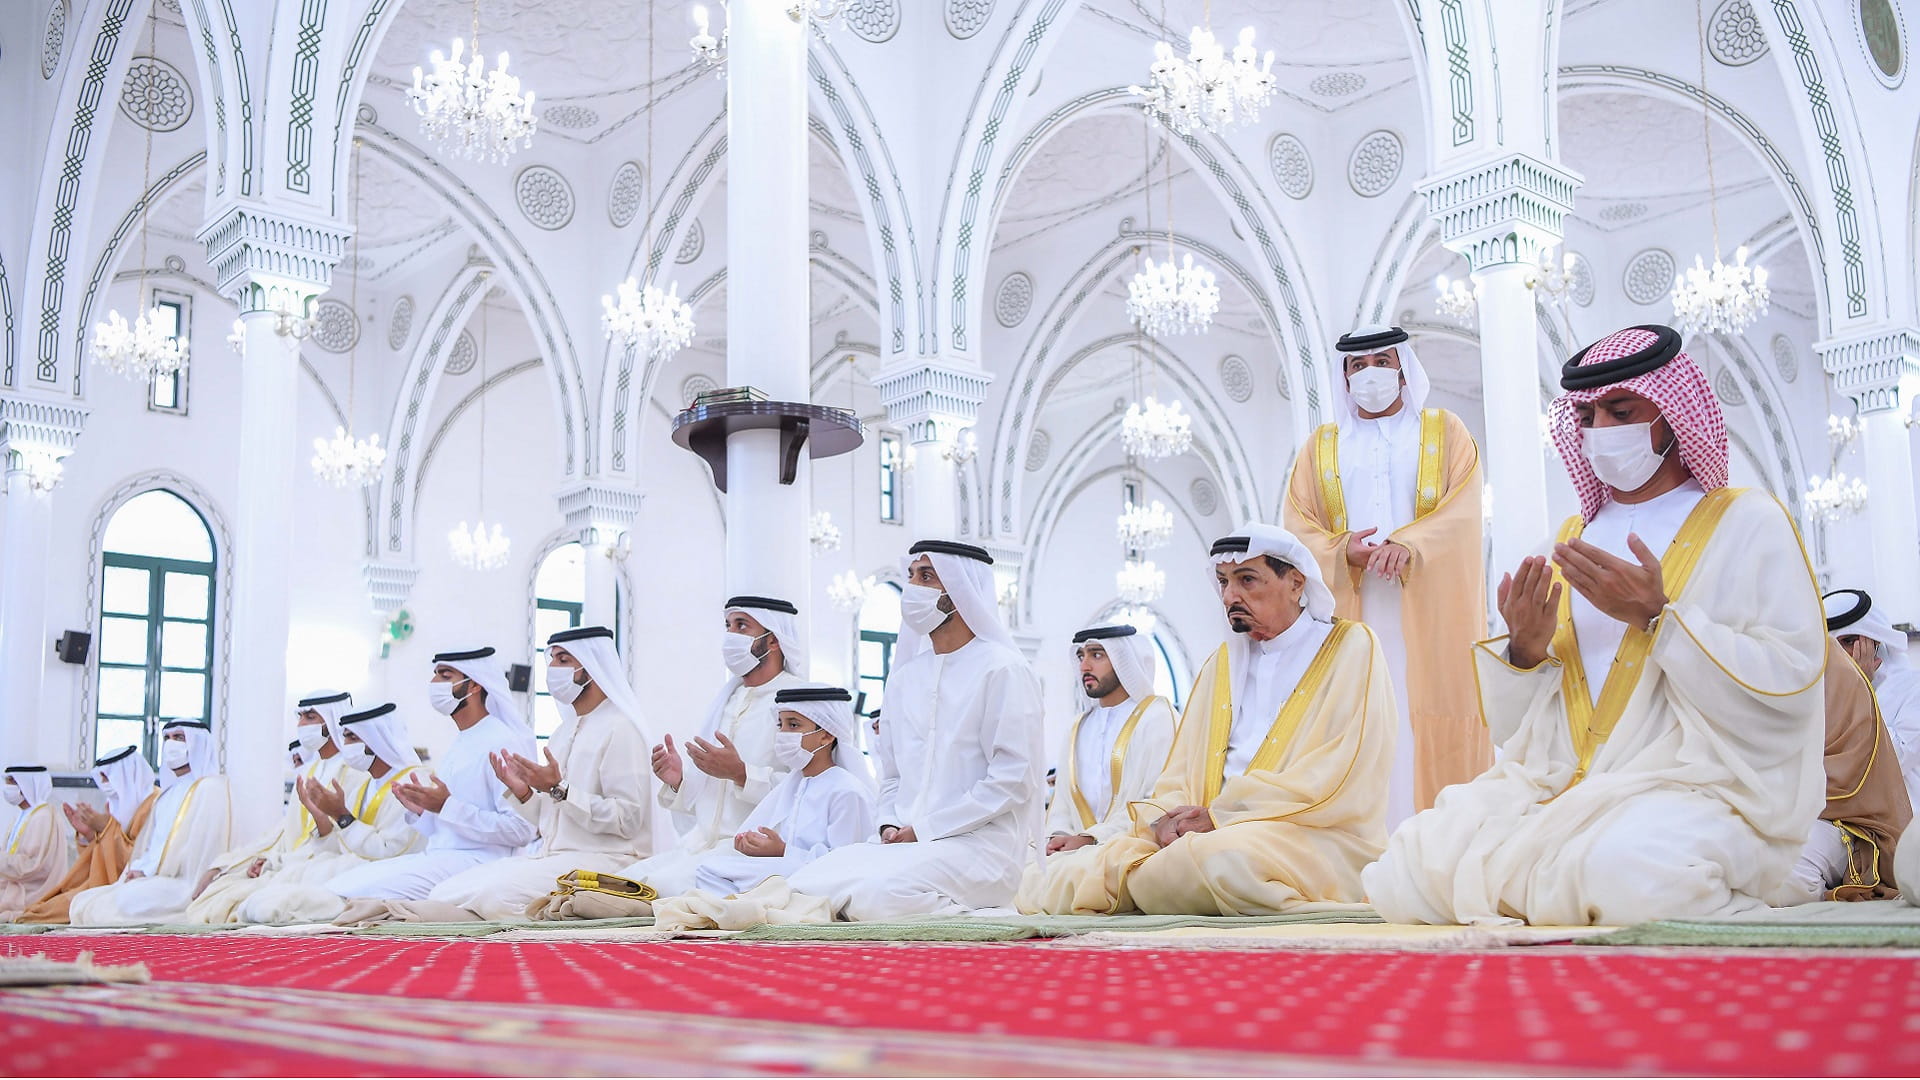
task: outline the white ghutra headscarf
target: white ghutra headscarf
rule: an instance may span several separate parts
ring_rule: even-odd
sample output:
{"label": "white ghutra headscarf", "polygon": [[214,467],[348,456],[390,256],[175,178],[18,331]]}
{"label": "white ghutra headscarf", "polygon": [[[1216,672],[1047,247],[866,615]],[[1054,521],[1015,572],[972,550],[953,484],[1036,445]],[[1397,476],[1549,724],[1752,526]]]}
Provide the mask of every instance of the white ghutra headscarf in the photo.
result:
{"label": "white ghutra headscarf", "polygon": [[189,771],[184,775],[177,775],[172,769],[164,768],[159,771],[159,779],[163,790],[181,782],[190,782],[218,775],[217,748],[213,740],[210,725],[204,722],[176,720],[162,726],[162,736],[177,730],[183,732],[188,750]]}
{"label": "white ghutra headscarf", "polygon": [[508,685],[505,672],[495,659],[496,651],[490,646],[472,650],[438,653],[432,659],[432,665],[450,667],[477,684],[486,692],[486,713],[504,720],[514,727],[528,728],[527,720],[522,715],[514,695]]}
{"label": "white ghutra headscarf", "polygon": [[393,770],[420,763],[404,720],[397,715],[397,706],[391,702],[367,709],[345,715],[340,720],[341,727],[364,743],[378,760]]}
{"label": "white ghutra headscarf", "polygon": [[[993,559],[985,549],[973,545],[941,540],[923,540],[913,545],[901,563],[902,576],[909,576],[911,566],[922,554],[928,558],[956,612],[976,637],[991,640],[1017,652],[1018,648],[1000,618],[997,586],[992,570]],[[903,624],[896,645],[895,666],[931,649],[929,637]]]}
{"label": "white ghutra headscarf", "polygon": [[1153,646],[1150,636],[1138,632],[1135,626],[1124,624],[1106,624],[1082,629],[1072,637],[1073,654],[1077,661],[1081,647],[1090,643],[1099,645],[1106,653],[1122,686],[1130,699],[1143,700],[1155,693],[1154,679]]}
{"label": "white ghutra headscarf", "polygon": [[157,778],[155,771],[135,746],[129,746],[96,760],[94,764],[96,776],[104,775],[111,792],[107,795],[109,812],[125,828],[130,826],[133,814],[154,788]]}
{"label": "white ghutra headscarf", "polygon": [[1351,355],[1371,355],[1391,349],[1396,351],[1404,381],[1402,389],[1402,415],[1417,415],[1425,406],[1431,391],[1431,381],[1416,354],[1408,332],[1398,327],[1374,324],[1359,327],[1338,339],[1336,345],[1340,366],[1337,376],[1337,395],[1344,407],[1338,423],[1343,435],[1351,431],[1362,418],[1348,386],[1344,359]]}

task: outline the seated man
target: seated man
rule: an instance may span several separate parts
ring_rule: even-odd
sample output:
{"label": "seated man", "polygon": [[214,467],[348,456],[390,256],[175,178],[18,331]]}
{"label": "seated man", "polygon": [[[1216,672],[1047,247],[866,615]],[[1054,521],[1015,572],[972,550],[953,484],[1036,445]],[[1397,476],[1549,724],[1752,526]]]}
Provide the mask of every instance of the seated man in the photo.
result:
{"label": "seated man", "polygon": [[1212,546],[1216,582],[1232,637],[1204,664],[1196,679],[1168,762],[1150,800],[1132,804],[1130,828],[1112,839],[1049,858],[1042,879],[1023,895],[1023,910],[1060,914],[1168,914],[1233,915],[1282,913],[1310,904],[1361,902],[1360,869],[1377,857],[1386,839],[1384,820],[1398,724],[1391,680],[1378,643],[1366,625],[1332,617],[1334,602],[1310,550],[1282,528],[1251,523]]}
{"label": "seated man", "polygon": [[871,921],[1010,905],[1026,862],[1033,859],[1044,812],[1042,687],[1000,620],[991,556],[979,547],[946,541],[921,541],[910,548],[901,603],[903,625],[885,692],[886,719],[878,744],[880,787],[878,840],[835,849],[795,873],[788,882],[794,892],[825,899],[836,918]]}
{"label": "seated man", "polygon": [[31,902],[43,894],[71,860],[73,835],[52,798],[52,777],[44,765],[14,765],[5,769],[4,789],[6,801],[20,811],[6,833],[0,836],[0,922],[14,922]]}
{"label": "seated man", "polygon": [[1894,868],[1897,842],[1912,818],[1911,805],[1890,738],[1876,706],[1871,683],[1837,641],[1830,641],[1824,682],[1826,731],[1825,746],[1826,806],[1812,828],[1794,871],[1795,901],[1892,899],[1900,892]]}
{"label": "seated man", "polygon": [[140,830],[129,864],[116,882],[80,892],[70,903],[70,921],[75,927],[180,922],[199,877],[231,845],[233,829],[228,780],[216,770],[217,751],[209,725],[196,721],[172,721],[163,726],[161,740],[161,790],[146,827]]}
{"label": "seated man", "polygon": [[1882,608],[1876,607],[1871,596],[1862,590],[1842,588],[1823,597],[1828,631],[1871,681],[1880,714],[1885,725],[1911,800],[1920,807],[1920,671],[1909,662],[1907,634],[1893,626]]}
{"label": "seated man", "polygon": [[774,695],[804,681],[806,661],[795,606],[784,599],[738,595],[726,601],[720,653],[731,676],[715,698],[699,734],[686,746],[695,768],[688,770],[670,733],[652,752],[652,767],[658,783],[658,806],[671,812],[680,838],[675,846],[622,871],[622,876],[644,882],[664,896],[681,894],[693,886],[695,868],[709,855],[729,853],[748,815],[788,773],[772,754],[777,723]]}
{"label": "seated man", "polygon": [[1509,633],[1474,648],[1482,707],[1501,759],[1478,779],[1442,791],[1433,807],[1394,832],[1384,857],[1363,875],[1370,901],[1390,922],[1629,925],[1659,919],[1720,917],[1792,898],[1790,873],[1822,804],[1823,673],[1826,651],[1818,593],[1792,521],[1771,495],[1727,487],[1728,447],[1723,420],[1704,373],[1681,352],[1679,333],[1660,325],[1619,331],[1577,354],[1562,370],[1563,395],[1552,404],[1553,434],[1582,505],[1562,529],[1551,559],[1530,556],[1500,582],[1497,602]]}
{"label": "seated man", "polygon": [[628,681],[611,631],[604,627],[582,627],[558,632],[549,638],[547,685],[565,717],[536,762],[509,750],[494,753],[491,768],[509,791],[508,807],[537,829],[539,841],[529,853],[480,865],[444,880],[428,894],[433,905],[451,905],[488,920],[524,920],[529,903],[550,893],[557,878],[575,869],[614,873],[655,850],[652,777],[647,754],[653,741],[642,725],[640,701]]}
{"label": "seated man", "polygon": [[63,924],[68,922],[70,901],[81,892],[118,881],[131,858],[131,852],[149,819],[160,790],[152,766],[131,745],[95,761],[95,783],[109,803],[103,812],[81,803],[66,803],[62,807],[80,845],[78,856],[61,879],[43,892],[15,921],[25,923]]}

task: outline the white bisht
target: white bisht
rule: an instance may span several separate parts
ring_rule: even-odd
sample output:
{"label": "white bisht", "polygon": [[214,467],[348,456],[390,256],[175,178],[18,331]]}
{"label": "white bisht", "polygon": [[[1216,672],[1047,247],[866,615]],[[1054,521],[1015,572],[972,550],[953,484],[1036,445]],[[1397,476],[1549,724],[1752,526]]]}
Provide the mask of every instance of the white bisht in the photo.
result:
{"label": "white bisht", "polygon": [[202,722],[174,721],[163,726],[162,736],[178,731],[185,735],[186,767],[164,765],[159,772],[162,788],[147,824],[135,842],[128,867],[118,882],[77,893],[70,908],[70,923],[80,927],[180,921],[199,877],[230,847],[233,830],[231,795],[226,777],[217,772],[217,752],[209,725]]}
{"label": "white bisht", "polygon": [[[19,914],[59,878],[73,858],[73,832],[52,796],[51,773],[41,765],[17,765],[6,768],[5,781],[27,804],[0,837],[0,921],[8,921]],[[9,791],[7,802],[16,806]]]}
{"label": "white bisht", "polygon": [[1169,700],[1154,694],[1153,640],[1128,624],[1093,626],[1073,635],[1074,656],[1089,643],[1099,645],[1107,654],[1128,698],[1110,709],[1094,703],[1073,724],[1058,766],[1056,792],[1048,813],[1049,835],[1088,835],[1101,842],[1131,829],[1130,803],[1148,799],[1167,762],[1173,742],[1176,719]]}

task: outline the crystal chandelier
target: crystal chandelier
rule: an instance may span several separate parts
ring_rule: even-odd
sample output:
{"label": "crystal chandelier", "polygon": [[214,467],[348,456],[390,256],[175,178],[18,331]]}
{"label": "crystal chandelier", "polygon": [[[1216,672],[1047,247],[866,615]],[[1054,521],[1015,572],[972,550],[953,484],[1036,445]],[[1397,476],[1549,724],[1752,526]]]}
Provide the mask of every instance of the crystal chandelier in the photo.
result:
{"label": "crystal chandelier", "polygon": [[496,522],[490,530],[484,521],[476,521],[470,531],[463,519],[448,535],[451,555],[457,565],[469,570],[494,570],[506,565],[509,555],[511,542],[503,533],[502,526]]}
{"label": "crystal chandelier", "polygon": [[1843,472],[1835,472],[1830,478],[1816,474],[1809,477],[1805,498],[1811,512],[1820,520],[1834,522],[1858,512],[1866,506],[1869,491],[1863,480],[1849,477]]}
{"label": "crystal chandelier", "polygon": [[664,291],[651,283],[641,288],[633,277],[618,285],[618,297],[603,295],[602,325],[608,339],[618,338],[628,347],[649,358],[667,360],[691,342],[695,332],[692,309],[677,296],[677,282]]}
{"label": "crystal chandelier", "polygon": [[107,322],[95,324],[89,348],[91,359],[116,374],[142,381],[175,373],[185,366],[187,359],[187,343],[185,337],[172,335],[164,330],[162,312],[156,307],[140,313],[131,328],[119,311],[109,311]]}
{"label": "crystal chandelier", "polygon": [[[322,481],[336,488],[369,487],[378,482],[388,453],[379,444],[378,433],[356,440],[343,424],[337,426],[331,439],[316,437],[313,443],[315,453],[310,462],[311,468]],[[354,145],[353,170],[353,209],[355,228],[353,244],[353,265],[358,265],[360,176],[359,171],[360,141],[356,139]],[[346,413],[346,423],[351,423],[356,411],[357,367],[357,344],[359,336],[356,332],[347,356],[349,375],[349,398]],[[349,302],[349,311],[358,311],[357,291],[359,274],[356,270]]]}
{"label": "crystal chandelier", "polygon": [[421,119],[423,135],[447,152],[475,160],[506,161],[519,147],[529,147],[538,122],[533,112],[535,96],[530,90],[523,97],[519,78],[508,73],[508,53],[500,52],[494,70],[487,72],[479,43],[479,0],[473,2],[470,60],[462,60],[464,43],[457,36],[452,43],[450,57],[435,49],[431,55],[432,74],[415,67],[413,85],[405,94]]}
{"label": "crystal chandelier", "polygon": [[1150,608],[1143,605],[1132,605],[1121,609],[1113,616],[1116,622],[1132,626],[1142,633],[1151,634],[1157,625],[1157,617]]}
{"label": "crystal chandelier", "polygon": [[838,550],[841,546],[841,531],[832,521],[830,512],[820,511],[812,515],[809,522],[809,541],[813,550],[817,553],[824,553]]}
{"label": "crystal chandelier", "polygon": [[941,449],[941,457],[957,466],[963,466],[975,459],[978,449],[977,440],[974,431],[970,428],[961,432]]}
{"label": "crystal chandelier", "polygon": [[692,15],[697,31],[689,41],[696,60],[709,68],[717,68],[725,62],[729,29],[723,26],[717,38],[712,33],[709,13],[704,5],[697,5],[693,8]]}
{"label": "crystal chandelier", "polygon": [[245,323],[243,319],[235,318],[226,341],[231,351],[236,355],[244,355],[246,336]]}
{"label": "crystal chandelier", "polygon": [[1271,70],[1274,54],[1270,49],[1262,60],[1253,44],[1255,32],[1252,27],[1241,28],[1236,45],[1229,56],[1209,28],[1195,27],[1190,32],[1188,54],[1182,60],[1169,42],[1157,42],[1147,87],[1129,86],[1129,91],[1145,98],[1145,110],[1184,137],[1197,128],[1214,134],[1239,122],[1253,123],[1274,94],[1276,82]]}
{"label": "crystal chandelier", "polygon": [[1860,424],[1852,417],[1842,417],[1831,413],[1827,420],[1827,426],[1830,444],[1834,451],[1837,452],[1851,445],[1858,437],[1863,430]]}
{"label": "crystal chandelier", "polygon": [[1191,419],[1177,400],[1164,405],[1149,395],[1144,401],[1130,404],[1122,422],[1122,445],[1128,454],[1138,458],[1156,460],[1175,456],[1186,452],[1192,445]]}
{"label": "crystal chandelier", "polygon": [[1196,265],[1191,251],[1185,254],[1180,266],[1176,269],[1171,250],[1166,261],[1156,264],[1150,255],[1144,259],[1144,268],[1135,274],[1128,287],[1127,313],[1132,321],[1147,333],[1157,337],[1206,331],[1220,306],[1220,292],[1213,271]]}
{"label": "crystal chandelier", "polygon": [[290,293],[276,290],[271,311],[275,318],[274,331],[278,336],[295,341],[304,340],[318,330],[318,319],[312,310],[312,297],[303,299],[300,309],[295,309],[293,297]]}
{"label": "crystal chandelier", "polygon": [[1116,534],[1123,546],[1129,550],[1153,550],[1166,546],[1170,541],[1174,523],[1174,517],[1161,501],[1156,499],[1146,506],[1137,505],[1129,501],[1117,519]]}
{"label": "crystal chandelier", "polygon": [[1736,251],[1733,264],[1724,263],[1717,254],[1711,269],[1698,254],[1694,266],[1677,276],[1671,297],[1677,324],[1684,333],[1693,334],[1703,332],[1740,334],[1768,310],[1771,301],[1765,267],[1747,265],[1748,249],[1742,245]]}
{"label": "crystal chandelier", "polygon": [[25,476],[30,491],[39,496],[49,495],[59,484],[64,474],[64,465],[57,455],[48,450],[23,451],[19,456],[21,469]]}
{"label": "crystal chandelier", "polygon": [[1435,307],[1436,313],[1464,327],[1471,327],[1475,321],[1481,289],[1477,282],[1471,286],[1463,279],[1451,279],[1445,274],[1437,275]]}
{"label": "crystal chandelier", "polygon": [[997,590],[997,598],[998,606],[1005,612],[1012,613],[1017,606],[1019,595],[1019,584],[1017,578],[1007,578],[999,583]]}
{"label": "crystal chandelier", "polygon": [[1576,256],[1570,252],[1563,251],[1557,260],[1550,246],[1541,250],[1535,263],[1529,270],[1526,281],[1527,287],[1544,294],[1550,303],[1563,304],[1571,290],[1576,266]]}
{"label": "crystal chandelier", "polygon": [[871,593],[877,586],[876,578],[869,576],[863,579],[851,570],[845,570],[833,578],[827,590],[830,601],[837,610],[849,614],[857,613],[864,607]]}
{"label": "crystal chandelier", "polygon": [[1152,603],[1164,594],[1166,575],[1150,560],[1127,560],[1116,576],[1116,588],[1121,599],[1131,605],[1140,606]]}

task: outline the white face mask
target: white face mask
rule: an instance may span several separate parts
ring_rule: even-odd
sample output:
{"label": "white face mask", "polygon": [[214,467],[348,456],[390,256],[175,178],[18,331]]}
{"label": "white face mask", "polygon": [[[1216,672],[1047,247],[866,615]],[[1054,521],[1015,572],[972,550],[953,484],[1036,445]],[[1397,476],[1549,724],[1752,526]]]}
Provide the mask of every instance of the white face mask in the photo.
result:
{"label": "white face mask", "polygon": [[1644,486],[1660,468],[1666,455],[1653,449],[1651,443],[1651,422],[1600,427],[1590,427],[1583,430],[1582,451],[1598,480],[1617,491],[1632,492]]}
{"label": "white face mask", "polygon": [[102,795],[110,798],[114,792],[111,782],[103,778],[96,778],[96,786]]}
{"label": "white face mask", "polygon": [[1383,412],[1390,407],[1401,395],[1401,372],[1392,368],[1369,366],[1358,371],[1347,378],[1351,397],[1361,409],[1373,413]]}
{"label": "white face mask", "polygon": [[354,743],[342,747],[340,756],[347,766],[361,771],[368,771],[375,760],[375,756],[369,747],[363,743]]}
{"label": "white face mask", "polygon": [[327,740],[324,723],[302,725],[296,728],[296,736],[304,752],[310,754],[317,751]]}
{"label": "white face mask", "polygon": [[796,770],[805,768],[812,760],[821,747],[809,749],[803,744],[807,738],[820,732],[816,731],[800,732],[776,731],[773,749],[776,760],[790,769]]}
{"label": "white face mask", "polygon": [[178,769],[189,764],[189,751],[185,742],[174,740],[164,740],[161,752],[161,758],[163,766],[168,769]]}
{"label": "white face mask", "polygon": [[23,808],[27,805],[25,797],[22,791],[15,782],[8,780],[5,784],[5,799],[10,803]]}
{"label": "white face mask", "polygon": [[574,673],[579,669],[572,667],[549,665],[545,676],[549,694],[557,701],[563,704],[570,705],[574,703],[583,691],[584,685],[573,682]]}
{"label": "white face mask", "polygon": [[938,606],[940,601],[946,594],[935,588],[914,584],[903,586],[900,601],[902,621],[909,629],[922,634],[930,634],[944,623],[953,613],[940,610]]}
{"label": "white face mask", "polygon": [[769,636],[770,632],[757,636],[727,631],[721,637],[721,651],[724,664],[733,676],[744,676],[755,669],[763,658],[753,654],[753,648],[761,638]]}
{"label": "white face mask", "polygon": [[455,684],[448,682],[430,682],[428,686],[429,704],[436,712],[451,717],[471,694],[464,696],[456,696],[453,689]]}

